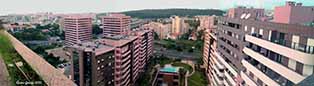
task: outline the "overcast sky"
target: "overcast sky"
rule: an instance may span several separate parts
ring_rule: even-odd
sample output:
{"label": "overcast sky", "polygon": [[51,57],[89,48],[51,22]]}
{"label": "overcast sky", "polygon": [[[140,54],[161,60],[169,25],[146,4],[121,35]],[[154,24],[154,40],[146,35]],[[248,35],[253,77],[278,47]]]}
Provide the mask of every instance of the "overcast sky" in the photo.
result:
{"label": "overcast sky", "polygon": [[[219,9],[225,9],[241,5],[244,6],[252,6],[260,8],[272,9],[275,6],[284,5],[286,0],[1,0],[0,9],[0,15],[9,14],[22,14],[29,13],[46,12],[69,13],[93,12],[118,12],[130,10],[148,9],[171,8],[191,8],[212,9],[210,8]],[[306,5],[310,5],[314,6],[314,0],[294,0],[292,1],[302,2]]]}

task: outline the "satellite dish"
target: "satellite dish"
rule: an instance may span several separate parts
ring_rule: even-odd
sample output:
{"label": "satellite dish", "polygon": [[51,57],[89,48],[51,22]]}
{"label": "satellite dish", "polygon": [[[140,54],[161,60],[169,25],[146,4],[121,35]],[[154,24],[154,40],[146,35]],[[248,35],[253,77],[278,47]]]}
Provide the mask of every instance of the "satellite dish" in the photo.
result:
{"label": "satellite dish", "polygon": [[245,12],[244,14],[241,15],[240,19],[244,19],[246,16]]}
{"label": "satellite dish", "polygon": [[246,19],[250,18],[251,14],[247,14],[245,18]]}

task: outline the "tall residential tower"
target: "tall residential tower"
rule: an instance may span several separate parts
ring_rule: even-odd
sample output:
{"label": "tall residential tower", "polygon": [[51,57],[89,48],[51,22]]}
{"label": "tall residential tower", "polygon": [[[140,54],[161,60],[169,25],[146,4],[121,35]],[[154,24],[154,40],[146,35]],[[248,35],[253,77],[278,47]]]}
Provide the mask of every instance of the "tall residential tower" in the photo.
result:
{"label": "tall residential tower", "polygon": [[92,18],[90,16],[80,15],[71,15],[63,18],[64,27],[65,31],[65,42],[66,46],[70,46],[81,42],[91,41],[92,37]]}
{"label": "tall residential tower", "polygon": [[72,46],[69,50],[70,55],[72,59],[72,65],[71,66],[73,79],[78,85],[83,86],[129,86],[134,85],[138,78],[143,74],[140,73],[145,72],[145,67],[153,53],[153,31],[148,29],[140,29],[142,30],[133,31],[128,35],[119,35],[108,37],[91,42],[86,42]]}
{"label": "tall residential tower", "polygon": [[109,36],[120,35],[124,35],[128,34],[128,33],[131,29],[131,17],[129,16],[127,16],[123,14],[111,13],[113,14],[109,14],[106,16],[102,16],[101,19],[102,24],[101,28],[103,29],[103,36]]}
{"label": "tall residential tower", "polygon": [[[210,29],[206,30],[203,60],[208,78],[212,86],[233,86],[237,85],[244,86],[292,86],[297,85],[308,77],[313,76],[314,68],[314,28],[306,26],[294,24],[287,24],[272,22],[267,22],[253,19],[241,18],[233,18],[235,17],[219,17],[215,18],[217,28]],[[276,9],[275,12],[281,12],[280,9]],[[294,14],[293,12],[288,14]]]}

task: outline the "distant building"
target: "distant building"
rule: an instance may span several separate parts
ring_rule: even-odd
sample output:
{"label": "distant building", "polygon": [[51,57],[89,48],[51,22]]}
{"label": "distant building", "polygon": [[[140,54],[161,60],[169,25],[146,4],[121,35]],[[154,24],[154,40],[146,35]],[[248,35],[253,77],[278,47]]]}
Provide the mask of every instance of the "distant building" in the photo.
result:
{"label": "distant building", "polygon": [[183,21],[186,19],[182,18],[178,17],[180,16],[174,16],[170,18],[172,21],[172,27],[170,31],[170,37],[169,38],[173,39],[177,39],[178,38],[183,34],[188,32],[189,27],[190,26]]}
{"label": "distant building", "polygon": [[232,8],[228,10],[228,12],[227,17],[230,18],[236,18],[241,19],[239,18],[244,19],[259,20],[263,18],[264,17],[265,17],[264,9],[250,8],[245,7],[241,6],[240,6],[236,8]]}
{"label": "distant building", "polygon": [[30,24],[16,23],[12,23],[14,24],[3,24],[3,27],[12,32],[17,32],[22,31],[26,29],[35,28],[35,26]]}
{"label": "distant building", "polygon": [[154,86],[181,86],[180,83],[180,78],[182,78],[185,76],[180,76],[179,67],[174,67],[170,65],[164,65],[166,66],[162,68],[158,71],[157,76],[157,78],[154,84],[156,85]]}
{"label": "distant building", "polygon": [[101,28],[103,29],[103,36],[109,36],[120,35],[124,35],[128,34],[128,33],[131,29],[131,17],[129,16],[127,16],[123,14],[109,14],[106,16],[102,16],[101,19],[102,24]]}
{"label": "distant building", "polygon": [[171,33],[181,33],[180,30],[182,26],[183,20],[178,16],[173,16],[172,18],[171,16],[172,22],[172,26]]}
{"label": "distant building", "polygon": [[139,28],[143,25],[148,23],[148,20],[135,18],[132,18],[131,21],[131,29],[134,29]]}
{"label": "distant building", "polygon": [[302,3],[298,3],[291,1],[287,1],[285,6],[281,6],[275,7],[274,16],[274,22],[280,23],[293,24],[302,24],[314,21],[314,6],[302,6]]}
{"label": "distant building", "polygon": [[211,29],[209,28],[214,27],[214,24],[218,22],[216,22],[214,21],[214,17],[216,16],[197,16],[197,17],[200,22],[200,26],[198,27],[199,29],[197,30],[202,30]]}
{"label": "distant building", "polygon": [[145,24],[144,27],[148,27],[152,29],[153,29],[154,33],[155,31],[159,37],[159,39],[166,39],[167,35],[170,33],[171,25],[172,24],[164,24],[156,22],[150,22],[149,24]]}
{"label": "distant building", "polygon": [[129,86],[134,85],[137,80],[141,74],[141,73],[145,71],[144,69],[149,60],[153,53],[153,31],[146,29],[140,29],[142,30],[133,31],[128,35],[122,35],[108,36],[102,39],[97,40],[94,42],[86,42],[79,44],[74,45],[69,49],[72,60],[72,73],[73,79],[78,85],[83,86]]}
{"label": "distant building", "polygon": [[72,15],[64,17],[63,21],[64,25],[65,33],[65,45],[68,46],[80,43],[81,42],[91,41],[92,37],[92,18],[90,16],[80,15]]}

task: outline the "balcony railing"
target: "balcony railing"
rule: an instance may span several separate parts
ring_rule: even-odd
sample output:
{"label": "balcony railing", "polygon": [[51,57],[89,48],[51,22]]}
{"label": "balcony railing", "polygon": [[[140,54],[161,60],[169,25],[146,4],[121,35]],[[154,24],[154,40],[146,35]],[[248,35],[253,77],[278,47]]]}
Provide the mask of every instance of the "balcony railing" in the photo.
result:
{"label": "balcony railing", "polygon": [[[314,54],[314,46],[309,45],[300,43],[294,42],[288,40],[280,39],[277,39],[273,40],[266,40],[267,41],[281,45],[292,49],[300,51],[305,53]],[[249,35],[262,39],[262,37],[261,35],[254,33]],[[263,39],[264,40],[266,39]]]}
{"label": "balcony railing", "polygon": [[[257,69],[262,72],[268,77],[272,79],[279,84],[283,86],[292,86],[295,84],[293,83],[284,77],[279,74],[275,72],[271,69],[270,69],[264,65],[250,57],[247,57],[243,60],[245,60]],[[246,70],[243,71],[246,72]],[[250,78],[252,78],[251,76]]]}

